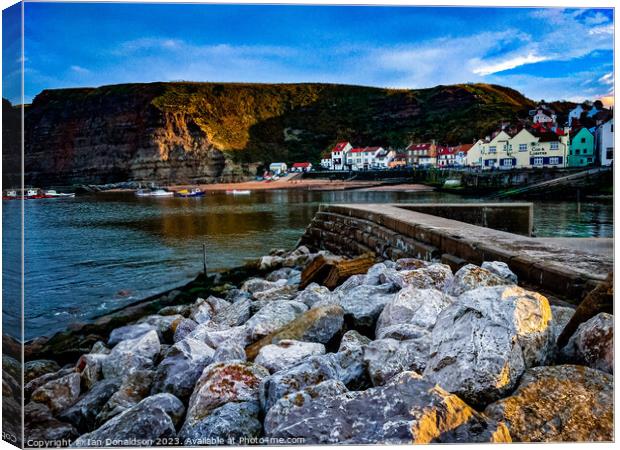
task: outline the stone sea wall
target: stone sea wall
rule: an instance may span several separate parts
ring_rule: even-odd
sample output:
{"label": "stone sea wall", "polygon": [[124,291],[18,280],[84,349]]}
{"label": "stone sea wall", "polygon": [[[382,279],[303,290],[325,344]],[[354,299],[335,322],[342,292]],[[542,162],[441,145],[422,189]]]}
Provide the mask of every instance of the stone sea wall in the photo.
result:
{"label": "stone sea wall", "polygon": [[[330,257],[328,250],[317,252],[302,246],[292,251],[274,251],[260,260],[258,270],[261,275],[222,284],[215,294],[186,304],[173,304],[113,329],[76,360],[64,365],[52,360],[29,360],[25,365],[25,413],[26,445],[33,446],[53,441],[75,446],[252,444],[384,444],[446,442],[613,441],[613,316],[602,312],[581,324],[561,349],[555,342],[575,311],[571,308],[554,306],[544,296],[518,286],[517,276],[503,263],[486,261],[481,266],[467,264],[456,271],[437,260],[380,257],[367,272],[353,275],[332,290],[315,283],[299,290],[303,270],[318,256]],[[3,358],[3,369],[11,367],[10,357]]]}

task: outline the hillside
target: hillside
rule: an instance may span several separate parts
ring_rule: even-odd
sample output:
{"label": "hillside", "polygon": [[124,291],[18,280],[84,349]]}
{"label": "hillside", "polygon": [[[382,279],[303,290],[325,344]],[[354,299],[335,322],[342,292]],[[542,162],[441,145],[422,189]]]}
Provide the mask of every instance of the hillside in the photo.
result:
{"label": "hillside", "polygon": [[187,83],[119,84],[94,88],[47,90],[40,93],[26,110],[25,128],[26,148],[26,181],[33,184],[72,183],[99,183],[124,180],[191,181],[212,181],[222,176],[230,178],[242,168],[249,174],[260,163],[282,160],[289,162],[303,160],[318,161],[321,153],[339,140],[346,139],[358,145],[404,146],[410,142],[433,139],[450,144],[469,142],[492,131],[500,121],[511,121],[525,117],[534,103],[516,91],[502,86],[479,84],[440,86],[428,89],[401,90],[330,84],[277,84]]}

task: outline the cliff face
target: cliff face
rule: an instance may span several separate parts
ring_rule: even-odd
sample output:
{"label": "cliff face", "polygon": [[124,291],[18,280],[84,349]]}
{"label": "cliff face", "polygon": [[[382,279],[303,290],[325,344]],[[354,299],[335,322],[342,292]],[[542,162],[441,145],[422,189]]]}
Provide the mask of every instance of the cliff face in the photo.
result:
{"label": "cliff face", "polygon": [[317,163],[321,152],[337,141],[345,138],[358,145],[404,146],[410,141],[434,139],[448,143],[470,142],[495,128],[500,120],[512,120],[526,115],[534,103],[515,91],[504,87],[487,85],[458,85],[419,90],[393,90],[343,85],[313,84],[272,85],[211,83],[153,83],[106,86],[98,88],[47,90],[40,93],[26,110],[25,125],[25,162],[26,182],[31,184],[100,183],[129,180],[152,180],[160,182],[210,182],[232,172],[232,168],[258,162],[310,160]]}

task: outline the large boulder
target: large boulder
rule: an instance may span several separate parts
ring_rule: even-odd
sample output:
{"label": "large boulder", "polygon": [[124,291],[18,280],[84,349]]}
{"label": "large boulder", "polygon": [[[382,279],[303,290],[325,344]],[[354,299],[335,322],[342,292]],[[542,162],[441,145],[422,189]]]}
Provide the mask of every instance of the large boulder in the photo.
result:
{"label": "large boulder", "polygon": [[[79,432],[69,423],[56,419],[48,407],[43,404],[35,402],[31,402],[26,404],[23,411],[24,415],[24,421],[25,435],[29,441],[39,443],[46,443],[60,441],[65,441],[70,442],[74,439],[79,436]],[[3,416],[3,425],[7,425],[4,421],[9,419]],[[18,428],[21,430],[21,423]],[[3,403],[7,400],[3,398]],[[2,412],[6,414],[6,409]]]}
{"label": "large boulder", "polygon": [[175,343],[179,342],[187,337],[191,332],[195,330],[198,325],[193,319],[183,318],[178,324],[175,330],[173,338],[173,342]]}
{"label": "large boulder", "polygon": [[57,379],[48,382],[34,391],[31,396],[31,400],[45,405],[55,414],[60,412],[72,405],[77,401],[80,393],[80,375],[74,372]]}
{"label": "large boulder", "polygon": [[247,359],[244,345],[233,338],[229,340],[224,342],[218,347],[213,355],[212,359],[212,363],[221,362],[244,361]]}
{"label": "large boulder", "polygon": [[338,303],[345,311],[345,319],[351,328],[357,329],[368,330],[374,329],[376,322],[384,307],[394,296],[393,284],[387,283],[375,286],[367,285],[361,285],[344,292],[336,294],[339,298]]}
{"label": "large boulder", "polygon": [[533,442],[571,442],[614,441],[614,410],[613,377],[607,373],[581,366],[563,365],[561,366],[544,366],[531,368],[524,373],[515,392],[510,396],[489,405],[485,410],[485,414],[506,424],[514,441]]}
{"label": "large boulder", "polygon": [[262,347],[271,344],[275,344],[286,339],[327,344],[331,341],[338,335],[342,328],[344,323],[344,310],[339,305],[327,305],[325,306],[312,309],[303,314],[282,328],[267,336],[251,345],[246,348],[247,357],[251,360],[255,358]]}
{"label": "large boulder", "polygon": [[130,373],[123,379],[119,388],[109,399],[97,415],[96,422],[98,426],[106,422],[113,417],[136,405],[136,404],[149,395],[154,376],[154,371],[150,370],[138,370]]}
{"label": "large boulder", "polygon": [[[253,294],[253,298],[257,301],[285,301],[293,299],[297,294],[298,290],[296,285],[287,284],[286,280],[279,280],[275,284],[279,286],[259,292]],[[282,285],[278,285],[283,282],[285,283]]]}
{"label": "large boulder", "polygon": [[422,336],[430,333],[434,327],[439,313],[448,306],[453,303],[454,299],[438,290],[434,289],[421,289],[408,287],[398,292],[391,301],[387,303],[378,319],[375,333],[377,338],[382,338],[388,333],[400,328],[396,325],[407,325],[408,335],[412,337]]}
{"label": "large boulder", "polygon": [[127,325],[114,329],[110,334],[108,341],[108,346],[114,346],[122,341],[126,340],[135,339],[142,336],[147,333],[153,330],[156,330],[155,326],[147,323],[141,323],[139,324],[133,324]]}
{"label": "large boulder", "polygon": [[246,445],[250,440],[258,438],[262,432],[262,424],[259,418],[260,409],[257,401],[244,401],[227,403],[213,410],[206,416],[199,420],[187,420],[183,425],[178,435],[182,443],[187,446],[225,445]]}
{"label": "large boulder", "polygon": [[440,313],[432,333],[432,341],[429,360],[424,373],[425,378],[458,395],[470,404],[477,406],[487,404],[504,396],[512,390],[525,369],[543,363],[552,347],[551,312],[547,299],[541,295],[515,286],[482,287],[468,291]]}
{"label": "large boulder", "polygon": [[81,356],[76,364],[75,370],[80,373],[81,379],[81,384],[84,390],[88,390],[89,389],[102,378],[102,366],[104,361],[109,357],[107,354],[97,353],[89,353]]}
{"label": "large boulder", "polygon": [[97,383],[87,392],[73,405],[60,414],[59,418],[73,425],[82,433],[90,431],[95,428],[97,416],[103,407],[109,400],[112,395],[120,388],[120,382],[117,378],[109,380],[103,380]]}
{"label": "large boulder", "polygon": [[198,299],[192,308],[189,318],[200,324],[212,319],[218,314],[220,314],[231,305],[228,301],[217,297],[211,296],[206,299]]}
{"label": "large boulder", "polygon": [[378,339],[369,343],[365,348],[363,357],[367,368],[370,379],[374,386],[382,385],[399,373],[406,371],[414,371],[420,374],[425,368],[428,357],[430,344],[430,336],[417,339],[402,341],[388,338],[384,339]]}
{"label": "large boulder", "polygon": [[159,353],[161,349],[158,333],[154,330],[152,330],[134,339],[129,339],[119,342],[112,350],[108,357],[102,361],[102,373],[105,378],[123,377],[137,370],[150,369],[153,365],[154,359]]}
{"label": "large boulder", "polygon": [[160,341],[168,343],[172,341],[177,325],[185,318],[179,314],[173,315],[149,315],[139,320],[137,324],[146,324],[152,326],[157,331]]}
{"label": "large boulder", "polygon": [[514,283],[499,276],[488,270],[472,264],[467,264],[459,269],[454,275],[452,282],[446,287],[445,291],[452,296],[458,296],[468,291],[482,287],[490,287],[495,286],[510,285]]}
{"label": "large boulder", "polygon": [[174,445],[176,436],[176,425],[184,413],[184,406],[180,400],[169,393],[165,393],[146,398],[136,405],[113,418],[94,431],[81,436],[71,445],[76,447],[141,446]]}
{"label": "large boulder", "polygon": [[242,296],[241,298],[218,312],[213,319],[216,323],[232,327],[238,326],[244,324],[251,316],[252,301],[248,298]]}
{"label": "large boulder", "polygon": [[307,311],[308,307],[303,303],[295,301],[285,301],[275,300],[269,302],[247,321],[245,325],[247,328],[251,341],[255,341],[281,328],[295,319],[302,314]]}
{"label": "large boulder", "polygon": [[389,282],[393,283],[400,288],[414,287],[420,289],[432,289],[445,290],[453,282],[453,273],[449,266],[441,263],[434,263],[416,269],[399,271],[392,270],[387,272],[383,275],[385,282]]}
{"label": "large boulder", "polygon": [[172,346],[168,352],[166,357],[159,363],[157,367],[151,392],[153,394],[163,392],[167,392],[172,394],[184,401],[188,399],[192,393],[195,384],[202,373],[203,369],[209,364],[214,353],[213,349],[204,343],[195,339],[187,338]]}
{"label": "large boulder", "polygon": [[266,368],[272,373],[297,365],[304,359],[310,356],[325,354],[325,345],[318,343],[313,343],[290,340],[282,340],[276,344],[267,345],[262,348],[255,360],[256,363]]}
{"label": "large boulder", "polygon": [[[31,396],[37,389],[51,381],[60,379],[61,378],[75,373],[75,368],[70,366],[69,367],[65,367],[56,372],[47,373],[26,383],[24,387],[24,401],[27,402],[30,400]],[[18,374],[18,378],[12,378],[16,379],[20,379],[22,374]]]}
{"label": "large boulder", "polygon": [[264,425],[266,436],[273,438],[303,438],[305,444],[389,444],[473,442],[510,442],[510,436],[504,425],[488,419],[468,406],[457,397],[426,381],[413,372],[403,372],[384,386],[356,392],[346,392],[338,395],[294,396],[293,404],[285,400],[275,405],[267,412]]}
{"label": "large boulder", "polygon": [[305,289],[298,294],[295,298],[296,301],[306,304],[309,308],[313,307],[316,303],[321,302],[327,303],[330,299],[331,293],[329,289],[316,283],[310,283]]}
{"label": "large boulder", "polygon": [[257,402],[259,397],[259,389],[261,382],[269,376],[267,369],[253,363],[241,362],[215,363],[205,368],[197,383],[190,399],[187,414],[183,428],[187,430],[194,430],[201,427],[202,421],[216,409],[230,402]]}
{"label": "large boulder", "polygon": [[613,315],[606,313],[600,313],[580,325],[570,339],[568,343],[562,350],[562,357],[566,360],[573,363],[586,365],[592,368],[597,369],[613,374],[614,362],[614,320]]}

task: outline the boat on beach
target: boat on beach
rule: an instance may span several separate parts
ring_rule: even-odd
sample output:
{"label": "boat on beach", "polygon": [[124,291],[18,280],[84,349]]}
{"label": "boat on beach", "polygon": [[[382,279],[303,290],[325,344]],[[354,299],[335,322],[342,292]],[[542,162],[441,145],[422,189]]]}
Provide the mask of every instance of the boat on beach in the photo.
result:
{"label": "boat on beach", "polygon": [[166,189],[156,189],[152,190],[148,189],[141,189],[137,190],[135,195],[138,197],[170,197],[174,196],[174,192],[165,190]]}
{"label": "boat on beach", "polygon": [[25,188],[23,189],[7,189],[3,191],[2,199],[5,200],[39,199],[50,198],[66,198],[75,197],[75,193],[58,193],[57,191],[53,190],[44,191],[38,188]]}
{"label": "boat on beach", "polygon": [[194,188],[189,190],[187,189],[183,189],[176,192],[175,195],[178,197],[186,198],[193,197],[201,197],[205,195],[205,192],[202,191],[198,188]]}
{"label": "boat on beach", "polygon": [[233,190],[227,190],[226,192],[227,194],[236,195],[249,195],[251,194],[251,190],[239,190],[235,189]]}

